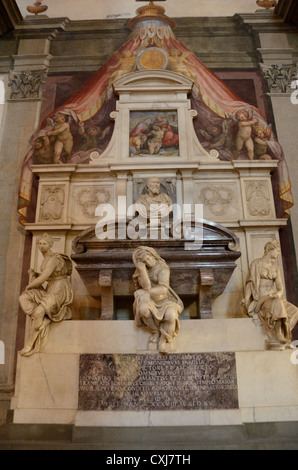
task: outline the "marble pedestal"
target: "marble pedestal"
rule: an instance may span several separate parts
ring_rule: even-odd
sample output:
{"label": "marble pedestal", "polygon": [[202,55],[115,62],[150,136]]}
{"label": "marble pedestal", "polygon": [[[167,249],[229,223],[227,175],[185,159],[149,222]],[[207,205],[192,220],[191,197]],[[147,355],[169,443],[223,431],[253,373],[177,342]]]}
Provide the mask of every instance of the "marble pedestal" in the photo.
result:
{"label": "marble pedestal", "polygon": [[33,355],[29,357],[18,357],[17,374],[15,393],[10,406],[14,411],[13,422],[27,424],[69,424],[80,427],[125,427],[235,425],[247,423],[298,421],[298,366],[293,364],[293,350],[277,351],[265,351],[265,338],[259,328],[254,325],[249,318],[231,319],[187,320],[181,321],[181,331],[174,343],[172,353],[176,355],[193,355],[206,353],[219,354],[229,353],[235,356],[238,406],[230,409],[224,409],[217,407],[207,409],[171,410],[118,410],[79,409],[79,394],[80,358],[83,354],[94,355],[106,354],[121,355],[158,355],[157,351],[147,350],[148,333],[136,328],[133,321],[67,321],[57,325],[52,325],[48,342],[43,353]]}

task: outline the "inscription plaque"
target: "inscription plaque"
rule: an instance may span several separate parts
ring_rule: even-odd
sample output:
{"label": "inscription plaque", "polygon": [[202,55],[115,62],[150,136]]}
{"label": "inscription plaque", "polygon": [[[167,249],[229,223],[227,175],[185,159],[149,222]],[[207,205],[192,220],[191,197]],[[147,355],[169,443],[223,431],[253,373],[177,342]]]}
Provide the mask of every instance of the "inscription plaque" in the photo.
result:
{"label": "inscription plaque", "polygon": [[84,354],[80,356],[79,397],[79,410],[85,410],[179,410],[202,409],[231,409],[238,408],[238,400],[236,370],[235,354],[228,352],[214,353],[170,354],[165,356],[153,354],[146,355],[130,354]]}

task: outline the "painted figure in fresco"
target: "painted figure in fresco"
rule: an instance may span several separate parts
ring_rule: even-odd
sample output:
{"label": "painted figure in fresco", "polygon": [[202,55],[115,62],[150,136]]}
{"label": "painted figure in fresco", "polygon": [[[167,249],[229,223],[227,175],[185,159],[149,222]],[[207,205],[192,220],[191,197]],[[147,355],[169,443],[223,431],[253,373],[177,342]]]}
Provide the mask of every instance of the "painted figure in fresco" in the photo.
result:
{"label": "painted figure in fresco", "polygon": [[33,164],[50,164],[54,163],[53,155],[53,151],[51,143],[49,138],[47,135],[36,138],[34,142],[34,147],[32,157]]}
{"label": "painted figure in fresco", "polygon": [[150,131],[152,127],[152,120],[150,119],[146,119],[146,120],[139,122],[130,133],[130,137],[135,137],[140,135],[141,134],[148,134]]}
{"label": "painted figure in fresco", "polygon": [[109,86],[115,81],[120,78],[124,75],[129,73],[135,70],[136,66],[136,58],[134,53],[129,50],[124,50],[121,55],[117,52],[116,54],[119,59],[116,65],[112,66],[109,67],[109,71],[116,69],[110,76],[109,81]]}
{"label": "painted figure in fresco", "polygon": [[180,73],[191,79],[192,81],[196,82],[197,77],[195,73],[187,66],[192,65],[194,65],[192,63],[188,61],[186,57],[190,55],[190,53],[186,51],[187,52],[180,53],[178,49],[177,49],[172,48],[170,52],[170,57],[169,57],[172,67],[175,72]]}
{"label": "painted figure in fresco", "polygon": [[166,116],[160,115],[162,114],[157,114],[153,123],[153,125],[164,126],[164,125],[168,125],[169,123],[169,122]]}
{"label": "painted figure in fresco", "polygon": [[165,124],[161,126],[161,127],[164,132],[164,134],[162,144],[165,147],[178,147],[179,145],[179,137],[177,133],[175,131],[173,127],[169,124]]}
{"label": "painted figure in fresco", "polygon": [[158,154],[162,146],[163,142],[164,135],[164,131],[162,127],[158,125],[154,124],[152,130],[147,134],[148,142],[149,153],[152,155],[154,154]]}
{"label": "painted figure in fresco", "polygon": [[247,154],[250,160],[254,160],[254,143],[252,137],[252,126],[258,123],[260,121],[256,118],[252,118],[250,113],[248,109],[240,109],[235,112],[235,117],[238,122],[238,132],[236,137],[235,146],[235,156],[238,157],[241,150],[245,147],[247,151]]}
{"label": "painted figure in fresco", "polygon": [[280,246],[278,240],[265,244],[263,257],[255,260],[251,263],[245,289],[245,297],[242,302],[249,316],[257,315],[261,323],[264,327],[269,339],[267,343],[268,349],[282,349],[291,347],[291,331],[295,326],[298,320],[298,308],[286,300],[283,296],[283,286],[280,271],[276,261],[280,253]]}
{"label": "painted figure in fresco", "polygon": [[137,154],[142,147],[142,153],[148,153],[152,155],[156,155],[162,153],[162,149],[167,149],[171,147],[175,147],[178,148],[179,144],[179,138],[177,130],[177,127],[170,124],[168,117],[162,114],[157,114],[154,118],[152,117],[144,120],[137,123],[130,132],[130,154]]}
{"label": "painted figure in fresco", "polygon": [[130,152],[130,156],[136,155],[142,153],[142,151],[145,151],[145,147],[147,142],[147,135],[145,134],[138,134],[140,135],[132,136],[131,136],[129,140]]}
{"label": "painted figure in fresco", "polygon": [[[73,293],[71,285],[68,278],[72,271],[72,265],[71,260],[65,255],[51,252],[54,241],[46,232],[38,241],[38,247],[44,258],[41,267],[41,274],[37,273],[29,269],[29,283],[19,299],[22,310],[27,314],[31,321],[31,329],[28,340],[24,347],[19,353],[24,356],[29,356],[34,353],[42,350],[48,336],[51,322],[58,322],[72,318],[70,306],[73,300]],[[47,287],[43,287],[44,282],[47,282]]]}
{"label": "painted figure in fresco", "polygon": [[234,157],[232,150],[234,144],[233,143],[231,124],[231,120],[225,119],[220,123],[219,121],[215,124],[210,125],[207,129],[199,129],[200,134],[205,138],[201,142],[202,146],[209,152],[214,149],[218,151],[220,160],[232,161]]}
{"label": "painted figure in fresco", "polygon": [[48,131],[46,135],[55,137],[54,150],[54,163],[59,163],[63,150],[66,155],[66,161],[69,162],[71,153],[73,146],[73,137],[70,131],[70,125],[67,121],[67,116],[62,113],[56,113],[53,118],[54,123],[53,130]]}
{"label": "painted figure in fresco", "polygon": [[271,133],[271,129],[268,125],[267,129],[263,126],[255,126],[253,129],[254,150],[255,158],[261,160],[269,160],[271,159],[270,154],[269,156],[267,152],[268,146],[268,140],[270,140]]}
{"label": "painted figure in fresco", "polygon": [[160,127],[163,132],[162,145],[162,146],[169,147],[175,146],[178,147],[179,143],[179,137],[177,133],[175,128],[171,125],[170,125],[168,120],[167,117],[160,114],[156,115],[155,120],[153,124]]}
{"label": "painted figure in fresco", "polygon": [[[241,99],[215,74],[204,65],[171,31],[170,40],[166,33],[163,37],[155,36],[158,41],[158,46],[169,55],[169,68],[191,79],[194,83],[191,94],[191,107],[199,114],[194,121],[195,132],[200,140],[200,128],[204,122],[204,130],[208,132],[210,126],[221,126],[222,121],[232,116],[236,123],[235,112],[241,108],[251,110],[258,119],[260,125],[267,126],[267,121],[262,112],[251,104]],[[97,125],[104,129],[103,122],[108,122],[110,113],[116,109],[116,101],[111,84],[114,80],[126,74],[136,70],[136,55],[150,44],[149,40],[149,29],[146,29],[145,36],[141,37],[139,33],[139,28],[143,19],[140,17],[131,34],[115,54],[109,57],[105,64],[88,79],[64,104],[49,114],[49,120],[56,111],[70,114],[76,124],[87,115],[85,123],[90,119]],[[268,154],[273,159],[279,161],[277,172],[279,187],[277,195],[277,211],[278,217],[286,217],[293,204],[290,181],[284,153],[273,132],[272,136],[268,142]],[[26,223],[29,214],[28,209],[31,202],[33,177],[31,169],[33,147],[31,146],[26,155],[23,163],[19,194],[18,209],[21,223]],[[78,151],[76,138],[71,158],[74,163],[88,163],[90,159],[90,152],[82,150]],[[219,148],[219,159],[227,161],[242,157],[233,155],[233,151],[228,147]],[[242,134],[252,130],[243,128],[239,130],[238,141],[238,146],[246,152],[246,146]],[[48,120],[44,120],[37,134],[48,130]],[[18,94],[18,84],[12,84],[12,94]],[[235,138],[231,124],[230,135],[234,145]],[[106,138],[100,150],[104,151],[108,138]]]}
{"label": "painted figure in fresco", "polygon": [[221,149],[228,146],[226,142],[227,138],[227,133],[222,130],[224,129],[214,125],[210,127],[209,127],[207,133],[205,130],[201,129],[200,131],[203,136],[208,142],[208,146],[209,150],[216,149]]}
{"label": "painted figure in fresco", "polygon": [[82,139],[78,150],[89,150],[95,148],[99,146],[101,142],[103,142],[106,136],[110,130],[111,126],[108,126],[102,131],[100,127],[95,125],[89,127],[85,130],[84,122],[79,122],[79,134]]}
{"label": "painted figure in fresco", "polygon": [[137,289],[134,294],[134,302],[133,306],[136,325],[145,327],[151,334],[149,341],[153,343],[158,343],[158,348],[161,353],[165,353],[167,344],[172,342],[177,335],[180,329],[179,317],[184,307],[182,301],[170,286],[170,270],[166,263],[157,253],[153,248],[147,247],[138,247],[133,254],[133,261],[136,269],[133,278]]}

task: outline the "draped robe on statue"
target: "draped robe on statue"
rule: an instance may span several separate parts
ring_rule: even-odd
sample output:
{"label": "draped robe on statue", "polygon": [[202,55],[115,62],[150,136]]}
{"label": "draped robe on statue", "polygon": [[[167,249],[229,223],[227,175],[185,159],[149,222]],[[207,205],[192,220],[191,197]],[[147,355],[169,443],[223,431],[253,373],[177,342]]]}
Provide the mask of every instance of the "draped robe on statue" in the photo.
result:
{"label": "draped robe on statue", "polygon": [[[98,71],[91,76],[81,88],[68,99],[64,105],[55,110],[44,120],[39,129],[30,140],[31,147],[25,157],[22,170],[18,210],[21,216],[20,220],[24,224],[28,216],[27,210],[30,203],[33,177],[31,170],[31,166],[33,162],[34,143],[38,137],[43,136],[52,128],[53,123],[51,119],[58,111],[67,115],[70,123],[70,129],[74,139],[73,149],[68,163],[88,163],[91,152],[95,150],[102,153],[107,146],[112,134],[113,126],[109,118],[110,114],[115,108],[116,99],[113,92],[112,83],[125,74],[137,70],[137,55],[146,48],[156,47],[167,53],[169,59],[167,68],[187,76],[194,81],[194,85],[191,98],[192,107],[198,112],[198,118],[194,121],[195,129],[198,139],[203,143],[202,130],[207,132],[211,125],[223,129],[223,123],[227,124],[227,136],[230,141],[234,141],[237,130],[237,123],[235,119],[235,111],[240,108],[249,108],[251,112],[259,121],[258,125],[269,128],[265,118],[259,110],[239,98],[185,46],[176,38],[168,22],[144,19],[139,22],[135,22],[132,32],[126,41],[107,61]],[[291,192],[291,186],[283,151],[272,132],[267,144],[267,152],[271,158],[278,161],[278,189],[274,188],[277,193],[277,217],[284,217],[293,204]],[[105,137],[96,148],[85,150],[80,150],[80,135],[79,130],[83,122],[86,128],[97,125],[102,130],[109,129]],[[230,147],[218,148],[220,160],[233,160],[234,157]],[[248,158],[244,151],[238,158]],[[64,163],[63,156],[59,163]]]}

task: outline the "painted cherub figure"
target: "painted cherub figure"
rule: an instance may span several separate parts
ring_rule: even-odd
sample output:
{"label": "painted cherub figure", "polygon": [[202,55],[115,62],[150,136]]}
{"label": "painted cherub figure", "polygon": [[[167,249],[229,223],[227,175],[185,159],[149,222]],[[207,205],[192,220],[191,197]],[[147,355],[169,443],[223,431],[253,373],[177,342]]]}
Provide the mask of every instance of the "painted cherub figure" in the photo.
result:
{"label": "painted cherub figure", "polygon": [[145,134],[140,134],[136,136],[131,136],[129,140],[130,154],[132,156],[136,155],[134,154],[139,154],[144,148],[146,144],[147,140],[147,135]]}
{"label": "painted cherub figure", "polygon": [[235,157],[239,158],[240,151],[245,147],[247,151],[248,158],[253,161],[254,157],[254,143],[252,137],[253,126],[260,121],[256,118],[252,118],[252,111],[248,108],[239,108],[235,113],[235,118],[238,122],[238,132],[236,137],[235,146]]}
{"label": "painted cherub figure", "polygon": [[53,158],[52,147],[48,136],[45,136],[47,135],[36,138],[34,142],[34,148],[33,152],[32,157],[33,164],[49,164],[53,163]]}
{"label": "painted cherub figure", "polygon": [[213,149],[222,148],[225,146],[227,138],[227,133],[223,130],[224,129],[214,125],[208,128],[208,132],[202,129],[200,131],[202,135],[208,142],[208,148],[209,150]]}
{"label": "painted cherub figure", "polygon": [[121,55],[117,52],[116,54],[119,59],[116,65],[112,66],[109,67],[109,71],[114,70],[116,70],[110,75],[109,84],[110,85],[115,81],[124,75],[131,72],[135,70],[136,66],[136,58],[134,53],[133,53],[129,50],[124,50]]}
{"label": "painted cherub figure", "polygon": [[79,122],[79,134],[82,140],[79,149],[82,150],[89,150],[98,147],[100,143],[102,143],[104,139],[110,130],[111,126],[107,126],[103,131],[99,126],[93,125],[85,129],[84,122]]}
{"label": "painted cherub figure", "polygon": [[54,164],[59,163],[63,150],[66,155],[66,161],[69,162],[70,160],[70,156],[73,146],[73,137],[70,130],[70,125],[67,121],[67,117],[64,113],[58,113],[54,115],[53,120],[54,124],[53,129],[47,132],[47,136],[55,136],[54,151]]}
{"label": "painted cherub figure", "polygon": [[254,144],[254,148],[255,158],[262,160],[269,160],[272,158],[267,153],[268,144],[267,141],[270,140],[271,134],[271,130],[269,126],[268,125],[267,129],[263,126],[256,126],[253,128]]}
{"label": "painted cherub figure", "polygon": [[175,72],[180,73],[191,79],[192,81],[196,82],[197,77],[195,73],[188,67],[193,65],[192,63],[188,61],[186,57],[190,55],[190,53],[186,51],[180,54],[179,50],[173,48],[170,52],[170,62]]}

